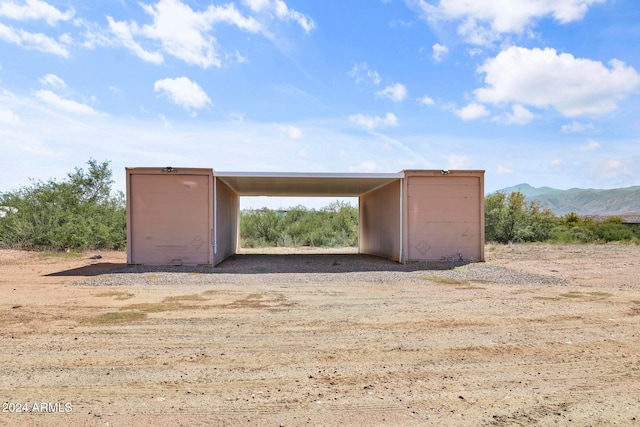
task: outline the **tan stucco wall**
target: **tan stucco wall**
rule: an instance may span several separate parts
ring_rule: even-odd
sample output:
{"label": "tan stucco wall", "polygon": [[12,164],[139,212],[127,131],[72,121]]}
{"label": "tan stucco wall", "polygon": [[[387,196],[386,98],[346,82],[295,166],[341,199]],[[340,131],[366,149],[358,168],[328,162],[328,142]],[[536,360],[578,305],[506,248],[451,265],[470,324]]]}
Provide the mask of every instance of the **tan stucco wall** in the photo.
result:
{"label": "tan stucco wall", "polygon": [[401,180],[397,181],[363,195],[359,197],[359,252],[391,259],[400,262],[400,190]]}
{"label": "tan stucco wall", "polygon": [[407,260],[437,260],[458,257],[460,253],[464,260],[484,261],[484,171],[449,171],[448,175],[437,171],[405,171],[405,251]]}
{"label": "tan stucco wall", "polygon": [[214,265],[219,263],[229,256],[236,253],[238,238],[238,231],[240,214],[239,209],[239,196],[229,187],[219,179],[215,178],[216,182],[215,192],[217,200],[216,201],[217,210],[216,217],[217,226],[216,235],[216,245],[214,257]]}
{"label": "tan stucco wall", "polygon": [[162,168],[127,168],[127,256],[129,264],[210,264],[212,260],[211,240],[212,220],[212,171],[205,169],[182,169],[166,173]]}

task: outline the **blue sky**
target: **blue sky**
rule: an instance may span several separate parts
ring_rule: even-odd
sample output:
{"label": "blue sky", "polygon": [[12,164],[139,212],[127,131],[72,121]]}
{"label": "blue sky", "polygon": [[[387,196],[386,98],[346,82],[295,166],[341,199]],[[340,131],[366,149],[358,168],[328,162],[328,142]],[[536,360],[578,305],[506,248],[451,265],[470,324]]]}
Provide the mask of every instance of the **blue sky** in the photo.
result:
{"label": "blue sky", "polygon": [[14,189],[34,179],[61,178],[91,158],[110,161],[117,188],[124,190],[124,166],[209,167],[223,171],[396,172],[405,169],[486,169],[485,188],[489,192],[520,183],[559,188],[610,188],[640,185],[640,4],[635,0],[324,0],[320,1],[282,0],[91,0],[0,0],[0,191]]}

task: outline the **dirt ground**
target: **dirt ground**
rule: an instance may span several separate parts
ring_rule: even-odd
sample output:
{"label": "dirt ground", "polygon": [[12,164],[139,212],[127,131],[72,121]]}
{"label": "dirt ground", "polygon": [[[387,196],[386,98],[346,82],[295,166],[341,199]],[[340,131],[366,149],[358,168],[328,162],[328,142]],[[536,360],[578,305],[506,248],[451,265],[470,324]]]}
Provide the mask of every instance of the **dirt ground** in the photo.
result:
{"label": "dirt ground", "polygon": [[[308,273],[305,280],[291,280],[289,273],[268,273],[236,274],[232,285],[213,273],[197,283],[178,286],[148,285],[150,280],[113,286],[74,285],[79,279],[109,277],[109,271],[125,266],[126,254],[100,251],[101,259],[90,259],[91,252],[74,259],[17,251],[0,251],[0,425],[36,426],[158,426],[263,425],[270,426],[339,425],[344,426],[411,425],[565,426],[640,425],[640,246],[486,246],[486,263],[514,271],[539,274],[564,280],[562,284],[525,283],[513,284],[436,278],[429,270],[406,272],[406,278],[387,283],[384,272],[375,272],[382,280],[343,280],[348,276]],[[154,273],[140,273],[151,280]]]}

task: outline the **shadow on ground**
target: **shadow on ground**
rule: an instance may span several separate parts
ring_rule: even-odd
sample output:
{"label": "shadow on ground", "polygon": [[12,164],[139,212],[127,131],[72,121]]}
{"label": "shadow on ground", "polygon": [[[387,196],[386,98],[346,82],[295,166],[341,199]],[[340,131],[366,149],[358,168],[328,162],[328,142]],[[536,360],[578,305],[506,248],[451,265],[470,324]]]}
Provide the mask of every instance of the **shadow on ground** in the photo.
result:
{"label": "shadow on ground", "polygon": [[96,276],[111,272],[116,269],[126,268],[126,263],[113,263],[105,262],[103,263],[97,263],[85,266],[53,273],[47,274],[44,276],[59,277],[85,277]]}
{"label": "shadow on ground", "polygon": [[457,260],[421,262],[411,262],[404,265],[394,261],[370,255],[355,254],[237,254],[231,256],[215,267],[204,265],[165,265],[161,266],[143,265],[129,265],[113,263],[103,263],[50,274],[50,276],[94,276],[102,274],[143,273],[153,272],[217,274],[258,274],[281,273],[335,273],[381,271],[397,271],[404,272],[426,270],[444,270],[467,264],[470,262]]}

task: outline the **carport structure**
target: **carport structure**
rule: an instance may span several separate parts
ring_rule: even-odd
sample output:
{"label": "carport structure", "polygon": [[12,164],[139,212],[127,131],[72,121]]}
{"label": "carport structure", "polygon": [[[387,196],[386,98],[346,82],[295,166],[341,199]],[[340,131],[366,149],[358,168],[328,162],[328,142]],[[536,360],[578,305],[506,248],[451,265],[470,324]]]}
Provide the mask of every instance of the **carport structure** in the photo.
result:
{"label": "carport structure", "polygon": [[484,261],[484,170],[407,170],[397,173],[316,173],[226,172],[200,168],[145,167],[141,168],[126,168],[128,263],[156,265],[195,264],[216,265],[237,251],[239,246],[240,196],[335,197],[359,197],[359,253],[379,256],[403,263],[413,261],[452,259]]}

